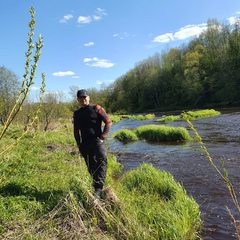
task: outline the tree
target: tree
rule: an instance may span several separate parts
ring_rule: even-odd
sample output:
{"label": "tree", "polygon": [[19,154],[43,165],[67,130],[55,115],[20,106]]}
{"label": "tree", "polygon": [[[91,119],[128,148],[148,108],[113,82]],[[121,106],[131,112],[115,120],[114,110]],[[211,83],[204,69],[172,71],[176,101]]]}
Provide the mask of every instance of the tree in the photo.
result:
{"label": "tree", "polygon": [[18,82],[18,79],[16,75],[10,70],[9,70],[3,66],[1,67],[0,68],[0,123],[3,124],[5,123],[10,112],[14,104],[18,94],[20,87],[20,82]]}
{"label": "tree", "polygon": [[70,119],[72,116],[72,114],[70,110],[67,106],[67,104],[64,104],[62,100],[64,96],[65,95],[61,92],[49,92],[43,95],[43,103],[41,113],[41,122],[43,123],[43,127],[46,132],[49,128],[51,123],[52,123],[57,120],[58,120],[63,117],[67,117]]}

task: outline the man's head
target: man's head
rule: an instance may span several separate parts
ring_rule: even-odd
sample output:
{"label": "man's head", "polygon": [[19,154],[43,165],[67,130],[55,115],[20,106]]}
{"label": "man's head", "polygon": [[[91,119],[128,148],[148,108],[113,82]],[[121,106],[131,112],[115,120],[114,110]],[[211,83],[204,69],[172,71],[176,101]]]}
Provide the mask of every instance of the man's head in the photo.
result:
{"label": "man's head", "polygon": [[82,90],[78,90],[77,93],[77,99],[79,103],[81,106],[81,107],[85,107],[89,105],[90,99],[90,97],[85,89],[80,89]]}

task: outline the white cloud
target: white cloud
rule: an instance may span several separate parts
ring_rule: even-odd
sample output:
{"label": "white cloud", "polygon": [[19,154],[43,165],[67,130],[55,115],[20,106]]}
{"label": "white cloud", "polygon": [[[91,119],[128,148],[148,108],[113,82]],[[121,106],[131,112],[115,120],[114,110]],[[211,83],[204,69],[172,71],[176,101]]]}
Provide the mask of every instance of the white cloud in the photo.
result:
{"label": "white cloud", "polygon": [[[122,33],[117,33],[113,34],[113,37],[119,37],[119,39],[123,39],[130,36],[129,35],[127,32],[120,32]],[[133,34],[132,36],[134,36]]]}
{"label": "white cloud", "polygon": [[73,76],[72,78],[77,79],[81,78],[78,76]]}
{"label": "white cloud", "polygon": [[[233,25],[237,23],[240,23],[240,18],[235,16],[231,17],[227,18],[227,19],[231,25]],[[240,14],[240,12],[235,13],[238,14]]]}
{"label": "white cloud", "polygon": [[234,24],[236,21],[236,17],[230,17],[226,19],[228,20],[230,24]]}
{"label": "white cloud", "polygon": [[99,85],[103,84],[105,82],[101,81],[96,81],[96,84]]}
{"label": "white cloud", "polygon": [[55,72],[52,74],[53,76],[62,77],[67,76],[71,76],[75,75],[75,73],[71,71],[61,72],[60,70],[59,72]]}
{"label": "white cloud", "polygon": [[104,59],[99,59],[96,57],[92,58],[85,58],[83,61],[87,64],[85,65],[93,67],[106,68],[110,68],[114,66],[115,64],[108,60]]}
{"label": "white cloud", "polygon": [[197,25],[188,25],[182,28],[174,34],[174,39],[178,40],[182,40],[190,37],[197,36],[205,30],[207,29],[207,24],[201,24]]}
{"label": "white cloud", "polygon": [[186,38],[197,36],[202,32],[207,29],[207,25],[205,22],[204,24],[194,25],[188,25],[184,27],[179,29],[177,32],[173,33],[168,33],[160,35],[156,37],[152,40],[152,42],[156,42],[165,43],[170,41],[181,40],[188,39]]}
{"label": "white cloud", "polygon": [[106,10],[105,9],[97,8],[97,11],[96,9],[97,14],[102,15],[100,16],[107,15]]}
{"label": "white cloud", "polygon": [[93,21],[93,20],[98,21],[102,19],[104,15],[105,17],[107,14],[105,9],[97,8],[94,15],[90,16],[79,16],[78,19],[78,23],[83,24],[89,23]]}
{"label": "white cloud", "polygon": [[83,45],[85,46],[93,46],[94,44],[94,42],[89,42],[85,44]]}
{"label": "white cloud", "polygon": [[101,81],[100,80],[96,81],[96,84],[99,85],[106,84],[107,85],[114,82],[114,80],[109,80]]}
{"label": "white cloud", "polygon": [[93,18],[96,22],[97,21],[101,19],[103,17],[94,15]]}
{"label": "white cloud", "polygon": [[159,42],[164,43],[168,42],[172,40],[174,40],[173,35],[172,33],[167,33],[162,35],[161,35],[154,38],[153,42]]}
{"label": "white cloud", "polygon": [[59,22],[61,23],[65,23],[71,19],[72,17],[73,19],[73,15],[69,14],[65,15]]}
{"label": "white cloud", "polygon": [[35,91],[40,89],[40,87],[32,86],[31,85],[31,90]]}
{"label": "white cloud", "polygon": [[98,21],[98,20],[102,19],[102,17],[107,15],[107,14],[105,9],[97,8],[95,12],[96,14],[93,16],[94,20]]}
{"label": "white cloud", "polygon": [[78,23],[82,24],[86,24],[91,22],[92,20],[91,16],[79,16],[78,19]]}

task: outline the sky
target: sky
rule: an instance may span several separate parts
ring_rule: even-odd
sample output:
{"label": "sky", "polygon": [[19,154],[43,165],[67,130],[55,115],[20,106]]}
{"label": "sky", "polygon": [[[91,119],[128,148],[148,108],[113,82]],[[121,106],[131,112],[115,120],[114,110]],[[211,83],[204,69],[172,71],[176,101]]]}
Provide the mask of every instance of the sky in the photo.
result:
{"label": "sky", "polygon": [[34,33],[34,43],[40,33],[43,38],[44,45],[38,64],[37,72],[31,92],[38,93],[41,86],[41,73],[45,73],[46,79],[46,92],[57,92],[64,93],[66,99],[70,99],[70,87],[76,87],[80,89],[88,89],[93,88],[100,89],[107,86],[136,66],[136,64],[152,56],[156,53],[160,53],[174,47],[180,47],[183,43],[187,43],[206,29],[206,24],[209,19],[216,19],[221,23],[231,23],[240,16],[240,0],[235,0],[106,0],[0,0],[0,64],[16,74],[21,82],[26,59],[25,54],[28,47],[27,42],[29,29],[28,24],[31,19],[29,11],[30,7],[34,7],[36,21]]}

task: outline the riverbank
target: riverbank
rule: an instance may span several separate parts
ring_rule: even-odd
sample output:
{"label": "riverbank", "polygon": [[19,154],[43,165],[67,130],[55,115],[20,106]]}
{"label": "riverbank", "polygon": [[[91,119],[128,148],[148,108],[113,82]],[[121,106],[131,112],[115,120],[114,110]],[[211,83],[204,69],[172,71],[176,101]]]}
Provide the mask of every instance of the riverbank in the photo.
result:
{"label": "riverbank", "polygon": [[183,187],[176,182],[171,174],[155,168],[150,164],[144,164],[133,170],[126,172],[122,172],[122,166],[112,154],[108,154],[108,167],[106,185],[103,196],[103,201],[96,201],[92,194],[92,183],[84,161],[79,155],[72,132],[72,124],[70,123],[62,128],[51,131],[40,131],[33,137],[32,133],[25,134],[15,147],[7,151],[6,144],[9,148],[21,134],[22,130],[21,126],[11,126],[0,146],[0,151],[3,155],[0,172],[1,179],[0,192],[0,233],[1,239],[128,239],[151,240],[160,239],[197,239],[201,227],[201,223],[199,207],[195,200],[187,195]]}

